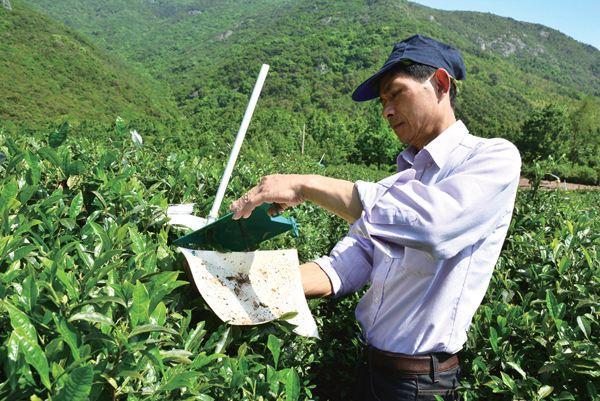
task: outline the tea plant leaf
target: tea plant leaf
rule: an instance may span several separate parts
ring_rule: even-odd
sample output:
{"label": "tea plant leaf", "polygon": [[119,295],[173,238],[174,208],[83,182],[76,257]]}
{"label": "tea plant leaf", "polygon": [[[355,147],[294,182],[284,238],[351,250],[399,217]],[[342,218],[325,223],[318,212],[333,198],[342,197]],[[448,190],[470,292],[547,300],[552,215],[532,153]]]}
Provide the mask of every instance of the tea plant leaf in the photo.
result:
{"label": "tea plant leaf", "polygon": [[543,399],[552,393],[554,389],[552,386],[546,385],[544,385],[538,389],[537,393],[539,397]]}
{"label": "tea plant leaf", "polygon": [[51,385],[49,377],[49,367],[47,358],[38,343],[37,335],[37,331],[30,321],[27,315],[11,304],[4,301],[0,301],[4,305],[8,312],[13,330],[12,334],[15,338],[18,344],[19,349],[23,352],[27,363],[36,369],[44,386],[49,389]]}
{"label": "tea plant leaf", "polygon": [[502,380],[507,387],[512,391],[515,391],[516,388],[516,384],[512,378],[508,375],[503,372],[500,372],[502,379]]}
{"label": "tea plant leaf", "polygon": [[277,394],[279,391],[280,383],[277,372],[272,366],[268,365],[266,367],[267,369],[267,373],[266,378],[268,385],[269,383],[269,388],[271,392]]}
{"label": "tea plant leaf", "polygon": [[521,375],[523,379],[526,379],[526,374],[523,370],[517,363],[513,362],[506,362],[507,365],[511,367],[515,370]]}
{"label": "tea plant leaf", "polygon": [[490,327],[490,331],[489,340],[491,346],[494,352],[498,353],[498,335],[496,330],[494,327]]}
{"label": "tea plant leaf", "polygon": [[172,271],[168,272],[163,272],[152,277],[150,295],[151,293],[151,300],[149,306],[149,313],[153,312],[156,305],[160,302],[175,289],[184,285],[189,285],[188,281],[176,280],[180,273],[176,271]]}
{"label": "tea plant leaf", "polygon": [[64,122],[61,126],[49,135],[48,140],[48,144],[53,148],[57,148],[64,143],[67,138],[67,134],[68,132],[69,126],[68,122]]}
{"label": "tea plant leaf", "polygon": [[91,366],[87,365],[82,367],[75,368],[71,372],[66,374],[65,384],[64,385],[53,400],[56,401],[85,401],[89,400],[90,393],[92,386],[93,378],[94,374]]}
{"label": "tea plant leaf", "polygon": [[565,272],[571,264],[571,261],[565,256],[563,256],[559,262],[558,265],[558,271],[561,275],[565,273]]}
{"label": "tea plant leaf", "polygon": [[69,209],[68,214],[71,219],[75,219],[81,212],[83,205],[83,196],[81,192],[81,190],[72,200]]}
{"label": "tea plant leaf", "polygon": [[548,311],[550,315],[553,319],[557,319],[558,317],[558,308],[556,299],[554,295],[550,289],[546,289],[546,304]]}
{"label": "tea plant leaf", "polygon": [[591,333],[591,326],[589,322],[586,318],[582,316],[578,316],[576,319],[579,327],[583,333],[585,337],[589,339],[589,337]]}
{"label": "tea plant leaf", "polygon": [[28,311],[31,311],[37,303],[38,293],[39,293],[37,285],[35,279],[33,275],[28,275],[23,282],[23,289],[22,294],[25,299]]}
{"label": "tea plant leaf", "polygon": [[38,158],[32,153],[28,151],[25,155],[25,160],[29,168],[29,169],[26,173],[26,180],[28,184],[33,185],[37,185],[41,178],[41,173],[40,162]]}
{"label": "tea plant leaf", "polygon": [[203,338],[208,331],[204,330],[205,322],[201,320],[197,325],[195,329],[191,331],[187,337],[184,347],[187,351],[193,352],[197,351]]}
{"label": "tea plant leaf", "polygon": [[130,227],[129,230],[129,236],[131,240],[132,244],[131,248],[135,254],[140,254],[144,252],[146,247],[146,245],[145,241],[143,237],[137,230]]}
{"label": "tea plant leaf", "polygon": [[79,256],[84,263],[89,270],[93,267],[94,261],[92,257],[85,248],[82,244],[77,244],[76,248]]}
{"label": "tea plant leaf", "polygon": [[154,346],[149,346],[151,347],[145,349],[141,351],[141,354],[150,360],[155,368],[158,368],[164,378],[165,372],[164,365],[161,358],[160,353],[158,348]]}
{"label": "tea plant leaf", "polygon": [[109,251],[112,247],[112,242],[108,236],[103,228],[98,224],[92,221],[88,222],[93,231],[100,240],[102,245],[102,249],[105,251]]}
{"label": "tea plant leaf", "polygon": [[216,400],[212,397],[206,394],[199,394],[201,395],[194,396],[193,400],[198,401],[214,401]]}
{"label": "tea plant leaf", "polygon": [[121,305],[124,307],[128,307],[124,300],[118,297],[114,296],[101,296],[99,297],[92,298],[82,302],[75,306],[76,307],[80,307],[89,304],[98,304],[100,305],[106,303],[113,303]]}
{"label": "tea plant leaf", "polygon": [[221,337],[215,346],[214,353],[218,354],[222,353],[231,340],[231,326],[228,326],[224,331],[221,336]]}
{"label": "tea plant leaf", "polygon": [[96,312],[80,312],[82,313],[77,313],[71,316],[67,321],[71,322],[79,320],[87,321],[91,323],[97,323],[109,325],[114,325],[113,320],[109,317]]}
{"label": "tea plant leaf", "polygon": [[103,196],[97,191],[92,191],[92,192],[101,203],[104,209],[108,209],[107,203],[106,202]]}
{"label": "tea plant leaf", "polygon": [[143,333],[154,332],[161,332],[171,334],[179,337],[179,333],[174,329],[161,326],[153,324],[146,324],[144,325],[138,326],[132,330],[128,337],[129,338]]}
{"label": "tea plant leaf", "polygon": [[267,346],[273,356],[274,364],[275,369],[278,369],[278,360],[279,358],[281,345],[283,341],[276,337],[271,334],[269,334],[267,344]]}
{"label": "tea plant leaf", "polygon": [[164,384],[157,389],[157,392],[161,392],[170,391],[184,387],[192,387],[196,381],[198,377],[198,373],[194,371],[189,371],[185,372],[179,373],[172,377]]}
{"label": "tea plant leaf", "polygon": [[188,358],[192,356],[191,352],[181,349],[174,349],[166,351],[160,351],[160,355],[163,360],[174,360],[186,364],[190,364],[193,362]]}
{"label": "tea plant leaf", "polygon": [[6,209],[10,210],[12,206],[10,206],[15,204],[10,201],[14,202],[18,192],[18,186],[17,182],[13,180],[4,185],[0,194],[0,216]]}
{"label": "tea plant leaf", "polygon": [[37,150],[38,155],[42,157],[43,159],[47,161],[54,167],[61,169],[61,164],[60,159],[58,155],[55,150],[49,147],[43,147]]}
{"label": "tea plant leaf", "polygon": [[37,249],[37,246],[33,245],[26,245],[22,247],[21,247],[14,251],[12,257],[12,261],[16,261],[26,257],[30,255],[31,252]]}
{"label": "tea plant leaf", "polygon": [[193,362],[191,367],[194,369],[198,370],[216,360],[227,357],[225,356],[227,355],[218,353],[209,355],[207,356],[205,352],[202,352],[195,358]]}
{"label": "tea plant leaf", "polygon": [[163,302],[159,302],[154,309],[149,319],[151,323],[159,325],[163,325],[166,321],[167,309],[164,303]]}
{"label": "tea plant leaf", "polygon": [[582,245],[581,244],[580,248],[590,269],[593,269],[593,264],[592,259],[587,249]]}
{"label": "tea plant leaf", "polygon": [[289,369],[286,380],[285,385],[286,401],[298,401],[300,394],[300,380],[298,375],[295,369]]}
{"label": "tea plant leaf", "polygon": [[80,355],[77,343],[77,336],[73,329],[70,326],[65,319],[55,317],[56,329],[61,336],[61,338],[69,347],[73,356],[74,360],[78,360],[80,357]]}
{"label": "tea plant leaf", "polygon": [[132,296],[132,304],[130,308],[130,317],[132,325],[135,326],[139,323],[147,323],[149,316],[148,311],[150,300],[148,292],[145,287],[143,283],[138,280],[134,288]]}
{"label": "tea plant leaf", "polygon": [[291,319],[297,316],[298,314],[298,312],[294,311],[290,312],[287,312],[281,315],[277,320],[282,320],[286,321]]}

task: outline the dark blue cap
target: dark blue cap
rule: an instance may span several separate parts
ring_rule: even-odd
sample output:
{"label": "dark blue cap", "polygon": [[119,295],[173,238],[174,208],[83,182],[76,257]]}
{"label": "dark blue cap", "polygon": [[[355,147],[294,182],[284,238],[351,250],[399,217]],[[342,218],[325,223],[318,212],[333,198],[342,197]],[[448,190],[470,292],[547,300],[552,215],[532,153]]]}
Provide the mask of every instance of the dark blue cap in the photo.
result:
{"label": "dark blue cap", "polygon": [[465,66],[459,51],[445,44],[421,35],[414,35],[400,42],[396,43],[388,59],[380,70],[356,88],[352,96],[353,101],[365,101],[379,97],[379,81],[387,71],[400,62],[407,60],[437,68],[444,68],[454,79],[461,80],[466,77],[466,71]]}

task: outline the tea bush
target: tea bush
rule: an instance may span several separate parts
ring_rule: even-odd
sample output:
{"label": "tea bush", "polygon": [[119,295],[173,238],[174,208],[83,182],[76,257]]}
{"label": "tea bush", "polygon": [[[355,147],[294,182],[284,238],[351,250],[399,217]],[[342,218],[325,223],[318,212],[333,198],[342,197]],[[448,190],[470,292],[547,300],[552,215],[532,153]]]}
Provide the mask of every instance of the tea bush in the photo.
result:
{"label": "tea bush", "polygon": [[[148,141],[140,147],[131,142],[123,122],[102,138],[77,134],[64,125],[47,135],[39,133],[28,136],[0,133],[0,245],[0,400],[296,400],[301,399],[342,400],[349,399],[354,366],[361,353],[358,326],[352,313],[360,294],[337,300],[310,300],[322,340],[296,337],[285,320],[254,327],[232,327],[220,322],[186,280],[181,268],[182,258],[170,243],[181,234],[168,225],[165,213],[169,203],[196,202],[196,214],[207,215],[223,169],[223,155],[200,156],[191,144]],[[512,225],[487,295],[474,320],[462,358],[464,371],[463,396],[465,400],[512,399],[586,400],[598,398],[600,270],[598,254],[600,223],[598,216],[599,192],[520,192]],[[318,173],[349,179],[378,180],[390,172],[353,165],[323,167],[308,158],[288,158],[279,163],[266,156],[242,155],[222,209],[266,174],[274,172]],[[308,203],[292,210],[302,229],[299,240],[284,235],[265,244],[265,248],[296,247],[302,261],[327,253],[348,228],[345,222]]]}

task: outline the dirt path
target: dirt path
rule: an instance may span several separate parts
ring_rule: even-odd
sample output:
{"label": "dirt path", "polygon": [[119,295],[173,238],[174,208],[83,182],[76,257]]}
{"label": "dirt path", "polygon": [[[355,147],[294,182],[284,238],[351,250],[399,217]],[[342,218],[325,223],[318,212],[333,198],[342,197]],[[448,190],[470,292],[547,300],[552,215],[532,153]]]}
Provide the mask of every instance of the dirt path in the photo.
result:
{"label": "dirt path", "polygon": [[[600,190],[600,186],[588,185],[579,184],[562,182],[556,181],[551,181],[543,180],[540,187],[544,189],[554,189],[558,188],[568,190]],[[520,177],[519,188],[530,188],[531,186],[529,180],[524,177]]]}

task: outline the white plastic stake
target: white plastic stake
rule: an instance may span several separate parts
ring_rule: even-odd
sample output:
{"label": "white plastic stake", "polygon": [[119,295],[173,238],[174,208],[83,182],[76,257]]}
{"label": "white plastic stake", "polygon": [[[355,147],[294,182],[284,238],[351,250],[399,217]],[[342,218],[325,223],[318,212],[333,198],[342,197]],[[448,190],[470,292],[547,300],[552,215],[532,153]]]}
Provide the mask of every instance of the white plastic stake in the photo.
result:
{"label": "white plastic stake", "polygon": [[246,133],[248,127],[251,119],[269,69],[269,65],[263,63],[249,102],[240,127],[238,132],[227,164],[220,183],[214,203],[207,219],[209,223],[216,220],[229,181]]}

